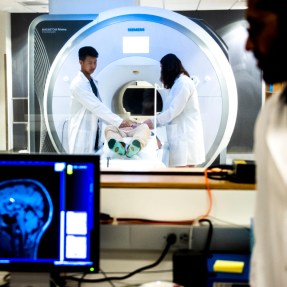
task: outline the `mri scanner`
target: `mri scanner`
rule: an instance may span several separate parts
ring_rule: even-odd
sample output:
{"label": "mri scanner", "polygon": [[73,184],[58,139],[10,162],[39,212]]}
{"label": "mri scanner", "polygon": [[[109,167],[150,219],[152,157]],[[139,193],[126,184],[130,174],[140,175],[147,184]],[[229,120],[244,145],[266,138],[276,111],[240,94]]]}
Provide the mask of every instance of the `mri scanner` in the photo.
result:
{"label": "mri scanner", "polygon": [[195,19],[190,19],[177,13],[160,8],[142,7],[123,7],[102,12],[97,15],[44,15],[37,18],[30,27],[29,35],[29,152],[50,152],[65,153],[67,149],[67,143],[66,134],[70,95],[69,86],[71,81],[79,70],[78,53],[79,48],[83,46],[94,46],[99,53],[98,64],[95,74],[102,100],[111,110],[125,118],[129,117],[130,113],[123,104],[124,93],[132,87],[154,89],[155,94],[159,93],[164,103],[166,91],[159,80],[160,74],[160,60],[166,53],[174,53],[180,58],[184,66],[196,83],[203,123],[206,155],[206,161],[202,166],[209,166],[227,146],[234,128],[237,111],[237,90],[233,73],[228,60],[228,51],[223,41],[207,26],[202,21]]}

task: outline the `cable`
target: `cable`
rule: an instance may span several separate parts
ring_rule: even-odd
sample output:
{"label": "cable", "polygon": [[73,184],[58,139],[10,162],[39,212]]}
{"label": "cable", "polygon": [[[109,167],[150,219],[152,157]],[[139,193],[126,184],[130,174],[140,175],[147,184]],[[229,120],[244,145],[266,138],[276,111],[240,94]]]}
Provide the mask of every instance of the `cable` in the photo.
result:
{"label": "cable", "polygon": [[237,228],[241,228],[245,229],[249,231],[250,229],[251,228],[247,226],[242,224],[238,224],[233,222],[221,219],[213,216],[210,216],[208,217],[214,221],[218,221],[227,225],[230,226],[230,225],[235,227]]}
{"label": "cable", "polygon": [[87,273],[85,273],[87,272],[83,273],[79,281],[78,282],[78,287],[81,287],[82,282]]}
{"label": "cable", "polygon": [[205,244],[204,251],[207,255],[208,254],[210,250],[211,243],[213,232],[213,226],[212,222],[208,219],[201,219],[199,220],[200,224],[202,222],[207,222],[209,225],[208,233],[207,235],[207,239]]}
{"label": "cable", "polygon": [[116,287],[115,286],[112,281],[108,279],[108,277],[105,272],[101,269],[100,270],[100,271],[110,284],[112,287]]}
{"label": "cable", "polygon": [[3,279],[2,277],[3,282],[4,283],[0,284],[0,287],[8,287],[10,282],[10,273],[6,273],[3,277]]}
{"label": "cable", "polygon": [[50,281],[53,285],[51,286],[58,287],[64,287],[64,285],[58,285],[56,281],[55,281],[51,276]]}
{"label": "cable", "polygon": [[188,246],[189,251],[191,249],[192,249],[193,234],[194,228],[194,224],[191,224],[189,230]]}
{"label": "cable", "polygon": [[[165,269],[167,270],[163,269],[165,270],[157,270],[143,271],[143,274],[160,273],[168,273],[172,272],[172,269]],[[109,272],[109,271],[104,273],[107,275],[110,274],[126,274],[126,272],[120,271],[111,271]],[[101,272],[103,272],[102,270]]]}
{"label": "cable", "polygon": [[158,265],[165,257],[170,249],[170,248],[176,241],[176,235],[174,234],[169,234],[167,237],[166,242],[167,240],[166,245],[162,253],[158,259],[153,263],[149,265],[139,268],[123,276],[105,277],[106,278],[94,279],[88,279],[72,277],[68,276],[63,278],[74,281],[80,281],[83,283],[95,283],[107,281],[118,280],[123,280],[128,278],[147,269],[153,268],[154,267]]}
{"label": "cable", "polygon": [[229,180],[229,177],[230,175],[233,171],[233,167],[232,165],[222,164],[221,165],[217,165],[211,166],[210,167],[206,169],[208,177],[208,178],[218,180]]}
{"label": "cable", "polygon": [[212,209],[213,203],[212,193],[211,190],[208,178],[208,169],[206,169],[204,170],[205,188],[207,192],[209,205],[208,203],[208,206],[207,211],[202,215],[195,218],[194,222],[200,221],[201,220],[209,216],[210,213]]}
{"label": "cable", "polygon": [[203,218],[208,217],[211,211],[213,203],[212,195],[209,183],[207,169],[205,169],[204,174],[205,182],[205,186],[208,196],[209,201],[209,205],[207,210],[205,214],[204,215],[200,217],[200,219]]}
{"label": "cable", "polygon": [[9,273],[5,274],[5,276],[3,277],[3,281],[7,282],[8,283],[9,283],[11,274]]}
{"label": "cable", "polygon": [[224,164],[212,166],[208,168],[208,177],[212,179],[219,180],[223,180],[232,182],[236,183],[247,184],[252,184],[256,183],[255,172],[256,174],[256,167],[254,162],[252,161],[244,161],[244,164],[238,162],[231,165]]}
{"label": "cable", "polygon": [[10,281],[10,277],[9,279],[10,275],[11,274],[8,274],[3,277],[3,282],[4,283],[0,284],[0,287],[9,287]]}
{"label": "cable", "polygon": [[62,287],[66,286],[66,282],[62,278],[58,272],[51,272],[50,275],[50,281],[53,285],[51,286],[58,287]]}

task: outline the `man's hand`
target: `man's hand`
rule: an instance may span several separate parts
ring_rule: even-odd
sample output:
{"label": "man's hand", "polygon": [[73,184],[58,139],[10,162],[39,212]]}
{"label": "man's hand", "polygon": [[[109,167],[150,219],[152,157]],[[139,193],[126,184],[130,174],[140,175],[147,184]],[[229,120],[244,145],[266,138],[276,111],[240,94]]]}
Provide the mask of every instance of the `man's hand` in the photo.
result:
{"label": "man's hand", "polygon": [[162,148],[162,144],[159,138],[156,136],[157,144],[158,148],[161,149]]}
{"label": "man's hand", "polygon": [[154,129],[154,125],[151,119],[148,119],[143,122],[143,123],[147,124],[150,129]]}
{"label": "man's hand", "polygon": [[123,120],[119,127],[120,128],[131,127],[136,123],[128,119],[124,119],[126,120]]}

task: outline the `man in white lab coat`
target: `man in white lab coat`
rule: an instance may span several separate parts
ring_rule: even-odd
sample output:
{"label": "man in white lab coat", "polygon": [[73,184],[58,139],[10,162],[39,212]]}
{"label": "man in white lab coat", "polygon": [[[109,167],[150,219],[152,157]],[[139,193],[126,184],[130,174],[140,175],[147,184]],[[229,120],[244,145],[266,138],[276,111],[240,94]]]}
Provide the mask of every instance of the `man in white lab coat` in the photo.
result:
{"label": "man in white lab coat", "polygon": [[101,135],[101,127],[102,121],[116,127],[127,127],[133,123],[129,120],[124,120],[120,117],[112,112],[109,108],[105,106],[101,100],[92,75],[97,66],[98,53],[94,47],[86,46],[79,49],[79,61],[81,69],[73,80],[70,86],[71,94],[72,94],[71,101],[68,132],[68,139],[69,153],[75,153],[79,154],[94,153],[101,148],[102,144]]}
{"label": "man in white lab coat", "polygon": [[262,71],[265,82],[270,84],[283,83],[282,93],[273,95],[267,100],[257,120],[255,132],[255,154],[257,169],[257,198],[254,225],[255,244],[253,250],[250,277],[251,287],[278,287],[287,286],[287,92],[286,88],[287,72],[287,0],[248,0],[247,19],[249,23],[249,35],[246,44],[246,49],[253,52],[258,62],[258,66]]}

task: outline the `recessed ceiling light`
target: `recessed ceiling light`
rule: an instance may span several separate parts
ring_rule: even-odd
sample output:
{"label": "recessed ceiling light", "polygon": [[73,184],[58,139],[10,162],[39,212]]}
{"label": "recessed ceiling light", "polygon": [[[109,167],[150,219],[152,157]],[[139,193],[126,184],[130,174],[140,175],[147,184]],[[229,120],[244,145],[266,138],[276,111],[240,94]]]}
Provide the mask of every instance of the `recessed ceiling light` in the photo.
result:
{"label": "recessed ceiling light", "polygon": [[18,3],[26,6],[30,6],[32,5],[34,6],[41,5],[39,6],[43,5],[48,4],[48,1],[46,0],[40,1],[42,0],[38,1],[40,0],[36,1],[32,0],[25,0],[27,1],[18,2]]}

